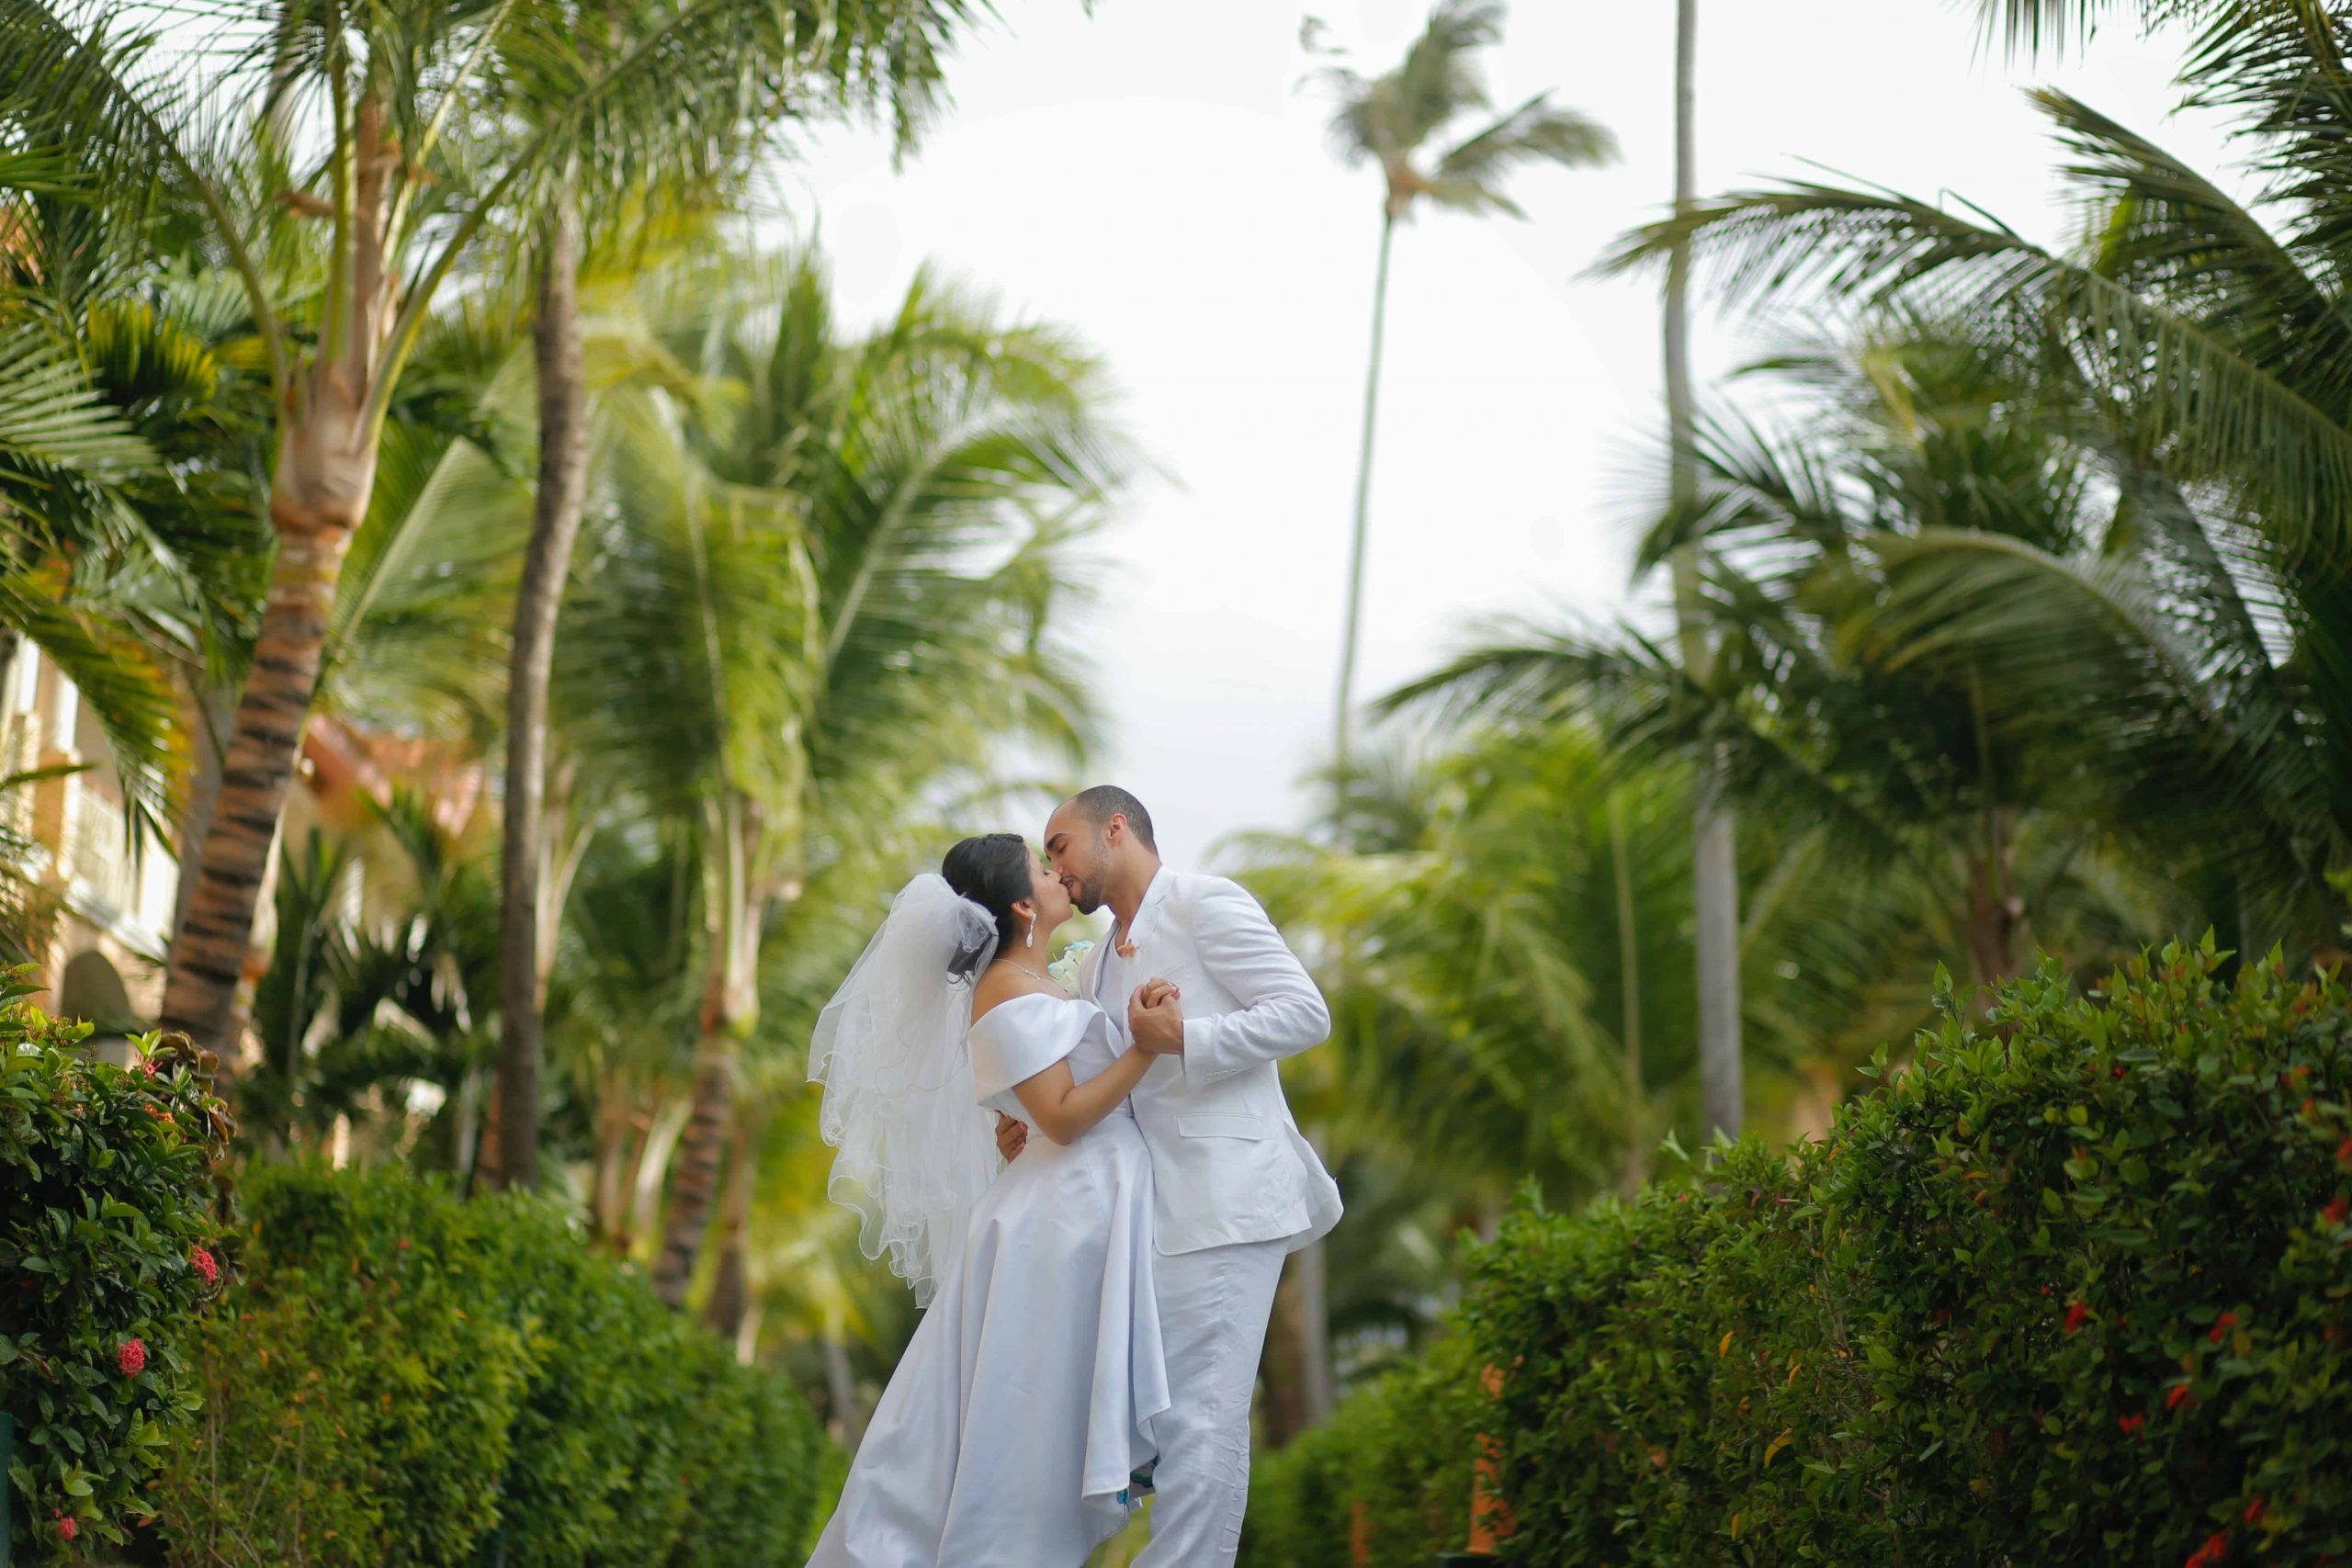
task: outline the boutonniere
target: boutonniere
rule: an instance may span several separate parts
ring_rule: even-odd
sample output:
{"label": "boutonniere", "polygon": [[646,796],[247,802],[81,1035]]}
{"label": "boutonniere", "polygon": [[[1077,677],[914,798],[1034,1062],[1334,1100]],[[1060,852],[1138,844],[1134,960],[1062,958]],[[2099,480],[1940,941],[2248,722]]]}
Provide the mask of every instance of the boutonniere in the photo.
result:
{"label": "boutonniere", "polygon": [[1123,929],[1117,932],[1114,949],[1120,957],[1132,960],[1137,951],[1133,929]]}

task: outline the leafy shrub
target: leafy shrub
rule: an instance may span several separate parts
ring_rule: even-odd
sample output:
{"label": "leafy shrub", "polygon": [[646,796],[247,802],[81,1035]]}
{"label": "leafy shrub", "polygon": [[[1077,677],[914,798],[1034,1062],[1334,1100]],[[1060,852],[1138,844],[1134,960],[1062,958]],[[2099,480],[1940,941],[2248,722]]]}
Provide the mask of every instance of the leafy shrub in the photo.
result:
{"label": "leafy shrub", "polygon": [[1265,1458],[1256,1467],[1240,1561],[1248,1568],[1426,1568],[1435,1551],[1460,1544],[1469,1515],[1476,1429],[1487,1410],[1465,1343],[1442,1342],[1423,1361],[1390,1372],[1352,1393],[1328,1420]]}
{"label": "leafy shrub", "polygon": [[498,1309],[497,1277],[480,1238],[481,1217],[436,1186],[402,1178],[338,1178],[318,1168],[257,1168],[246,1182],[242,1284],[200,1349],[206,1408],[200,1430],[179,1449],[160,1492],[164,1529],[176,1558],[208,1563],[465,1563],[496,1516],[499,1480],[511,1454],[511,1434],[529,1371],[524,1338]]}
{"label": "leafy shrub", "polygon": [[99,1541],[123,1543],[130,1526],[153,1512],[145,1489],[169,1438],[188,1423],[198,1400],[187,1354],[198,1314],[218,1292],[221,1264],[213,1224],[211,1165],[220,1156],[228,1126],[199,1081],[200,1060],[181,1037],[141,1041],[130,1069],[95,1059],[80,1047],[89,1026],[52,1020],[23,999],[31,992],[21,971],[0,982],[0,1408],[17,1421],[17,1447],[9,1475],[14,1550],[23,1562],[60,1562],[85,1555]]}
{"label": "leafy shrub", "polygon": [[[1504,1436],[1501,1483],[1519,1523],[1505,1555],[1527,1563],[2189,1564],[2352,1561],[2352,1000],[2333,976],[2290,985],[2274,958],[2222,985],[2211,946],[2137,961],[2092,997],[2077,997],[2054,971],[2001,988],[1980,1021],[1944,988],[1943,1021],[1877,1091],[1841,1108],[1828,1138],[1780,1155],[1748,1140],[1694,1181],[1567,1218],[1525,1202],[1478,1253],[1462,1324],[1465,1359],[1505,1369],[1498,1402],[1470,1419]],[[1346,1540],[1356,1441],[1337,1432],[1266,1461],[1250,1523],[1305,1540]],[[1385,1442],[1456,1447],[1441,1424],[1410,1408],[1391,1415]]]}
{"label": "leafy shrub", "polygon": [[820,1440],[805,1404],[788,1384],[735,1363],[720,1341],[664,1308],[625,1266],[591,1255],[551,1203],[520,1195],[462,1202],[439,1185],[395,1172],[361,1176],[299,1167],[257,1172],[247,1191],[249,1287],[204,1348],[211,1404],[203,1436],[176,1453],[163,1510],[173,1557],[183,1562],[533,1565],[798,1563]]}

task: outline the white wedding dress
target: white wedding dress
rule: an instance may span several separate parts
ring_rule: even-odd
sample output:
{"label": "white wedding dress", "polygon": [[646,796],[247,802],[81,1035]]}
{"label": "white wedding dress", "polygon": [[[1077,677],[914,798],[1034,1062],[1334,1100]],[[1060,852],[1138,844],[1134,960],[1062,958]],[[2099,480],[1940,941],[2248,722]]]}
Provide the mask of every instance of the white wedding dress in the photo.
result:
{"label": "white wedding dress", "polygon": [[[1095,1547],[1125,1527],[1130,1473],[1156,1457],[1151,1422],[1170,1404],[1155,1291],[1151,1160],[1130,1110],[1125,1103],[1067,1147],[1032,1130],[1026,1148],[981,1195],[962,1232],[960,1267],[948,1269],[883,1395],[808,1568],[1079,1568]],[[1109,1019],[1091,1002],[1030,994],[1001,1003],[971,1025],[967,1040],[979,1104],[1030,1122],[1012,1088],[1066,1057],[1081,1083],[1113,1064],[1118,1048]]]}

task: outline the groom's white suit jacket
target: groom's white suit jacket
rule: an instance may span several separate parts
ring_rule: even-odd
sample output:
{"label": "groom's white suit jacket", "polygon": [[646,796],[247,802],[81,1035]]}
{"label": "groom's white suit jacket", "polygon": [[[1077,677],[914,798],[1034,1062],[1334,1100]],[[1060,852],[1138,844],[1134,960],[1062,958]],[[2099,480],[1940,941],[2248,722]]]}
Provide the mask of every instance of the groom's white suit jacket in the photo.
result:
{"label": "groom's white suit jacket", "polygon": [[1340,1193],[1288,1109],[1275,1064],[1328,1039],[1331,1019],[1319,991],[1254,897],[1230,879],[1161,870],[1154,877],[1132,926],[1135,956],[1119,962],[1124,996],[1096,994],[1111,942],[1097,943],[1083,961],[1080,990],[1111,1015],[1124,1034],[1129,994],[1146,979],[1165,978],[1179,987],[1185,1016],[1183,1054],[1157,1060],[1134,1091],[1130,1102],[1153,1159],[1158,1250],[1178,1255],[1223,1245],[1285,1239],[1295,1250],[1330,1230],[1341,1214]]}

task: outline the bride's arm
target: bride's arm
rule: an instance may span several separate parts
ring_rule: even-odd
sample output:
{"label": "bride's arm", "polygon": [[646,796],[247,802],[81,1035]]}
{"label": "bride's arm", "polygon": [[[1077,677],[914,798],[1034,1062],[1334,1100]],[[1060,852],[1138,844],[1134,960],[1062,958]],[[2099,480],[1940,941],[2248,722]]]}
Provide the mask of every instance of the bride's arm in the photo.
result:
{"label": "bride's arm", "polygon": [[1153,1055],[1131,1045],[1107,1069],[1081,1083],[1076,1083],[1067,1057],[1015,1086],[1014,1092],[1040,1132],[1056,1144],[1068,1145],[1100,1122],[1131,1093],[1153,1063]]}

